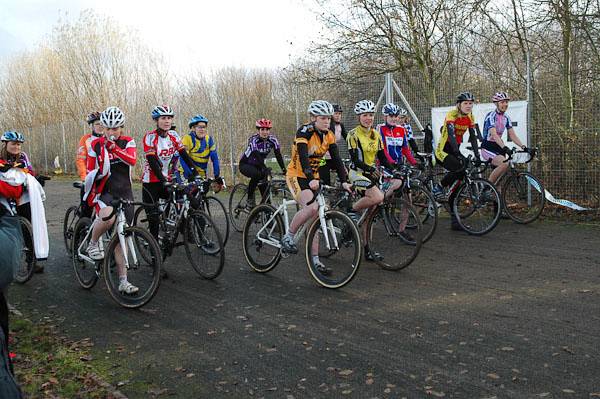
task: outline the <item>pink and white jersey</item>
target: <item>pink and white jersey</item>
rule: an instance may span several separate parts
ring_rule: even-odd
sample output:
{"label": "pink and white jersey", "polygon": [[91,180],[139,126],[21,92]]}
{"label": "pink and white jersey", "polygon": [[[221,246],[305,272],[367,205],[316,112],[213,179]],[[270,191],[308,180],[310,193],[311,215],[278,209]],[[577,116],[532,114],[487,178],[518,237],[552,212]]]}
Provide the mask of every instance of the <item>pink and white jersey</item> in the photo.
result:
{"label": "pink and white jersey", "polygon": [[[145,133],[143,140],[143,147],[145,156],[150,155],[156,155],[161,163],[163,176],[168,177],[172,160],[177,153],[184,148],[181,140],[177,132],[173,130],[168,131],[164,137],[161,137],[156,130]],[[148,160],[146,157],[143,168],[142,182],[147,183],[160,182],[150,167]]]}

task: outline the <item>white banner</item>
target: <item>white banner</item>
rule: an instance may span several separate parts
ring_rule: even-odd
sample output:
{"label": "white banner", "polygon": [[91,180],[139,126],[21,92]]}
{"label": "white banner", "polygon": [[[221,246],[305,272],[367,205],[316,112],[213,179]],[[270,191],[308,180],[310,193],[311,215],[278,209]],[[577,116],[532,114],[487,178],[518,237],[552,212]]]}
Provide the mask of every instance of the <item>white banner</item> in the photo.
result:
{"label": "white banner", "polygon": [[[527,101],[510,101],[507,113],[512,122],[515,132],[523,144],[529,147],[531,145],[527,141]],[[454,106],[442,107],[432,108],[431,113],[432,126],[434,141],[434,149],[440,138],[440,129],[442,126],[447,112],[456,107]],[[495,103],[486,103],[482,104],[475,104],[473,108],[473,113],[476,123],[478,123],[481,131],[483,131],[484,118],[487,113],[495,109]],[[461,146],[461,151],[465,156],[472,152],[465,149],[469,144],[469,135],[468,130],[463,137],[463,142]],[[506,137],[503,138],[508,147],[515,147],[515,145]]]}

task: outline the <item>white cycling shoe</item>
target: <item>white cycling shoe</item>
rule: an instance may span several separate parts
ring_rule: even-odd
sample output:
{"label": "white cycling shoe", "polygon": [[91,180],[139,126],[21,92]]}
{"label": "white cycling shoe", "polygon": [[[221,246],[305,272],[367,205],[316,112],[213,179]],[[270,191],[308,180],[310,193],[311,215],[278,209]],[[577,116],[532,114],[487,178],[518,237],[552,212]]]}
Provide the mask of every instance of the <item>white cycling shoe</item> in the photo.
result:
{"label": "white cycling shoe", "polygon": [[138,292],[139,288],[127,281],[122,281],[119,285],[118,289],[120,293],[130,294],[134,294]]}

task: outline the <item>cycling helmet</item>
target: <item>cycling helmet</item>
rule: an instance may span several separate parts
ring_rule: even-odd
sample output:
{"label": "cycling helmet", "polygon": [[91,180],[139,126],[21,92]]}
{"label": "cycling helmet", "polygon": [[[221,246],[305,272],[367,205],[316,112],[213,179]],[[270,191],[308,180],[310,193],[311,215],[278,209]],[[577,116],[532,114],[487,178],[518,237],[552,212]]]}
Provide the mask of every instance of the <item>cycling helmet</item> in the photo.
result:
{"label": "cycling helmet", "polygon": [[268,129],[272,128],[272,121],[268,119],[263,118],[256,121],[256,128],[268,128]]}
{"label": "cycling helmet", "polygon": [[368,100],[362,100],[358,102],[357,102],[354,108],[354,112],[358,115],[360,115],[366,113],[374,113],[376,108],[374,103],[372,101]]}
{"label": "cycling helmet", "polygon": [[169,116],[174,117],[174,112],[170,106],[166,105],[162,105],[160,106],[156,106],[152,111],[151,116],[152,114],[152,119],[157,120],[159,117],[164,116]]}
{"label": "cycling helmet", "polygon": [[316,100],[311,102],[308,108],[308,113],[314,116],[332,116],[334,112],[334,108],[333,108],[332,104],[324,100]]}
{"label": "cycling helmet", "polygon": [[5,131],[2,135],[0,139],[3,142],[18,142],[23,143],[25,140],[23,134],[19,133],[15,131]]}
{"label": "cycling helmet", "polygon": [[93,122],[100,120],[100,112],[95,112],[97,111],[90,113],[87,117],[87,122],[90,126]]}
{"label": "cycling helmet", "polygon": [[343,112],[342,107],[338,104],[332,104],[334,111],[335,112],[341,112],[339,113]]}
{"label": "cycling helmet", "polygon": [[394,116],[399,115],[399,107],[396,105],[392,103],[388,103],[383,106],[382,113],[387,116]]}
{"label": "cycling helmet", "polygon": [[407,110],[403,108],[399,108],[398,113],[398,114],[400,117],[404,117],[408,116],[408,114]]}
{"label": "cycling helmet", "polygon": [[475,101],[475,97],[469,92],[463,92],[458,95],[456,99],[456,102],[459,103],[466,101]]}
{"label": "cycling helmet", "polygon": [[208,119],[204,116],[200,114],[194,116],[190,119],[188,124],[190,129],[191,128],[201,122],[208,124]]}
{"label": "cycling helmet", "polygon": [[102,112],[100,116],[100,120],[103,126],[107,128],[115,128],[124,126],[125,118],[124,114],[119,108],[115,106],[111,106]]}
{"label": "cycling helmet", "polygon": [[497,92],[492,96],[492,100],[493,102],[497,102],[505,100],[510,100],[510,98],[506,92]]}

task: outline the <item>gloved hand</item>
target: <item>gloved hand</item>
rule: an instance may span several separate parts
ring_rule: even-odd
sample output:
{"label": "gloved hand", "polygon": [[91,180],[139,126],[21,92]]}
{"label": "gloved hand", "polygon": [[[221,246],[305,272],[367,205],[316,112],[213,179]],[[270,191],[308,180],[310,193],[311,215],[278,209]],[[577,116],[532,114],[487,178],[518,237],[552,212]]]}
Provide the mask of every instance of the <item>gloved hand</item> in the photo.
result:
{"label": "gloved hand", "polygon": [[0,172],[4,173],[13,168],[13,164],[7,162],[7,163],[1,165],[0,168]]}
{"label": "gloved hand", "polygon": [[114,141],[108,140],[107,140],[105,144],[105,148],[110,152],[112,152],[116,147],[116,143]]}
{"label": "gloved hand", "polygon": [[377,168],[373,167],[372,167],[371,168],[368,172],[372,178],[373,179],[375,180],[379,180],[381,178],[381,174],[379,170]]}
{"label": "gloved hand", "polygon": [[505,153],[505,154],[509,156],[513,154],[513,149],[509,148],[511,147],[505,146],[504,145],[503,149]]}
{"label": "gloved hand", "polygon": [[224,185],[224,181],[222,177],[218,176],[220,177],[215,177],[214,181],[216,181],[214,182],[220,185]]}
{"label": "gloved hand", "polygon": [[530,150],[527,146],[523,146],[522,149],[522,151],[529,153],[530,151]]}

